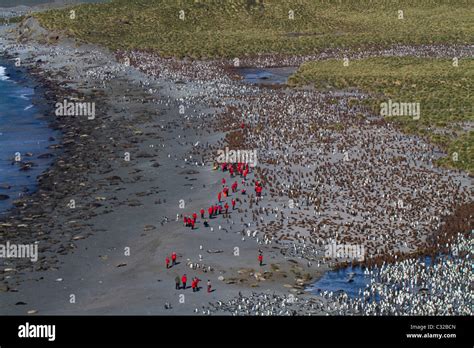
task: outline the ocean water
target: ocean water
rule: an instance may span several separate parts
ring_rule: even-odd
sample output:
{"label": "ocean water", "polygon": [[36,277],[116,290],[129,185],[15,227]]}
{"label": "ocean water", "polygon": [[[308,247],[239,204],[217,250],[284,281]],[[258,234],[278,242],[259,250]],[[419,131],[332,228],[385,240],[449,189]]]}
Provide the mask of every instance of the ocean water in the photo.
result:
{"label": "ocean water", "polygon": [[[55,152],[46,148],[50,145],[58,142],[60,134],[48,127],[48,123],[45,117],[49,112],[47,107],[42,101],[41,87],[28,77],[25,70],[19,69],[11,62],[0,58],[0,216],[5,214],[12,206],[13,201],[27,194],[34,192],[36,188],[36,177],[50,166],[54,159]],[[19,153],[23,162],[32,162],[32,169],[24,171],[20,170],[21,164],[15,161],[15,153]],[[54,157],[46,158],[38,158],[38,156],[49,152]]]}

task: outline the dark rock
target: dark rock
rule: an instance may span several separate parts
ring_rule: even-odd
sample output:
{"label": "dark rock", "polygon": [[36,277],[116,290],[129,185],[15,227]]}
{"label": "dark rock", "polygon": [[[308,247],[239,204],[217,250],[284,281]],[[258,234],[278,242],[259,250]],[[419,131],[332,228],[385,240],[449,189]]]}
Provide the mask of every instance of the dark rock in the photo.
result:
{"label": "dark rock", "polygon": [[46,154],[42,154],[37,157],[39,159],[45,159],[49,158],[54,157],[54,155],[50,153],[44,153]]}
{"label": "dark rock", "polygon": [[121,177],[119,176],[109,176],[111,177],[107,177],[106,180],[113,181],[122,181]]}
{"label": "dark rock", "polygon": [[143,151],[142,151],[138,153],[137,153],[136,157],[139,158],[150,158],[154,157],[153,155]]}

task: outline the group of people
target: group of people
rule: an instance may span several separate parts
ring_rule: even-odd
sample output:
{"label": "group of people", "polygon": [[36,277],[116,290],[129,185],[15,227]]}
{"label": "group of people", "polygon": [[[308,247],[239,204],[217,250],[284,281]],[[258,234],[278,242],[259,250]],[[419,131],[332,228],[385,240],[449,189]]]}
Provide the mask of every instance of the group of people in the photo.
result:
{"label": "group of people", "polygon": [[[232,210],[236,210],[237,199],[233,198],[228,202],[224,200],[230,197],[229,188],[226,184],[226,180],[224,177],[221,181],[223,187],[221,191],[218,192],[217,197],[217,203],[208,207],[208,218],[212,219],[222,214],[226,217],[229,213],[229,210],[232,206]],[[223,172],[228,172],[233,177],[235,172],[239,173],[243,177],[242,184],[241,194],[246,195],[245,183],[246,185],[246,178],[249,172],[250,168],[247,163],[239,163],[235,164],[229,163],[223,163],[220,167]],[[195,229],[195,227],[198,215],[195,211],[191,216],[185,215],[183,217],[183,225],[186,227],[191,227],[191,229]],[[263,189],[262,183],[258,181],[255,181],[255,192],[257,197],[261,197]],[[205,227],[209,226],[208,220],[206,219],[205,212],[205,208],[200,208],[200,216],[203,221]],[[235,180],[230,189],[232,193],[238,192],[239,183]]]}
{"label": "group of people", "polygon": [[[188,279],[186,274],[184,274],[181,278],[178,276],[175,277],[175,289],[178,290],[183,289],[183,290],[187,289],[187,283]],[[193,277],[191,283],[191,287],[193,292],[197,292],[201,289],[198,282],[203,281],[197,277]],[[212,285],[210,280],[208,280],[207,283],[207,292],[210,293],[212,292]]]}
{"label": "group of people", "polygon": [[[228,202],[223,202],[223,198],[226,198],[230,196],[228,186],[226,186],[226,179],[223,177],[221,181],[223,188],[217,195],[217,204],[211,205],[208,209],[209,219],[214,218],[221,214],[228,215],[230,206],[229,206]],[[231,164],[229,163],[225,163],[220,166],[223,172],[228,172],[233,178],[235,171],[243,177],[242,184],[244,188],[241,191],[242,195],[246,193],[245,186],[245,181],[249,171],[249,165],[244,163]],[[185,227],[190,227],[194,230],[198,216],[196,212],[195,212],[190,216],[183,215],[183,223]],[[175,289],[178,290],[187,288],[187,276],[185,273],[182,277],[176,276],[175,281]],[[194,277],[191,282],[191,287],[194,293],[200,290],[199,283],[202,280],[197,277]],[[176,254],[174,251],[171,256],[172,265],[170,267],[170,258],[166,256],[166,267],[167,269],[176,264]],[[262,185],[258,180],[255,183],[255,190],[260,197],[263,187]],[[204,221],[204,226],[209,227],[208,222],[205,216],[205,211],[202,207],[199,212],[201,217]],[[232,193],[236,193],[238,189],[238,183],[236,180],[231,186]],[[212,287],[210,279],[207,282],[207,291],[208,293],[212,292]],[[260,249],[258,259],[261,267],[263,263],[263,256]],[[232,198],[230,202],[233,210],[236,208],[236,199]]]}
{"label": "group of people", "polygon": [[[175,281],[175,289],[178,290],[183,289],[183,290],[187,288],[187,284],[188,280],[186,273],[181,278],[178,276],[176,276]],[[177,256],[176,252],[172,252],[171,256],[166,256],[165,261],[166,265],[166,269],[168,269],[176,265],[177,263]],[[199,283],[202,280],[197,277],[193,277],[191,283],[191,287],[193,292],[196,292],[200,290]],[[208,293],[212,292],[212,287],[211,282],[209,279],[207,282],[207,291]]]}
{"label": "group of people", "polygon": [[166,256],[165,260],[166,266],[167,269],[172,267],[176,265],[177,260],[177,256],[176,252],[172,252],[171,257],[167,256]]}

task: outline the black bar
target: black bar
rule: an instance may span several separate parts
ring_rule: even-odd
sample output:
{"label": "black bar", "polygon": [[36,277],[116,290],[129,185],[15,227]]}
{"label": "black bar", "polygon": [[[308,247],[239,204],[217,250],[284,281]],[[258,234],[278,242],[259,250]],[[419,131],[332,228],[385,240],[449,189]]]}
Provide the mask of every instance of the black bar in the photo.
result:
{"label": "black bar", "polygon": [[[93,344],[108,345],[126,344],[132,346],[143,344],[189,344],[193,346],[197,344],[205,344],[210,345],[228,343],[242,345],[251,343],[260,344],[284,344],[292,347],[297,343],[313,344],[320,343],[334,345],[340,344],[357,345],[406,344],[418,346],[436,346],[443,345],[472,347],[473,338],[472,317],[325,317],[251,317],[149,316],[12,316],[2,316],[0,320],[0,348],[30,345],[36,346],[43,345]],[[19,326],[27,323],[37,325],[55,325],[55,341],[50,341],[46,338],[19,338]],[[406,334],[419,334],[423,335],[428,334],[455,334],[457,337],[427,338],[408,338]]]}

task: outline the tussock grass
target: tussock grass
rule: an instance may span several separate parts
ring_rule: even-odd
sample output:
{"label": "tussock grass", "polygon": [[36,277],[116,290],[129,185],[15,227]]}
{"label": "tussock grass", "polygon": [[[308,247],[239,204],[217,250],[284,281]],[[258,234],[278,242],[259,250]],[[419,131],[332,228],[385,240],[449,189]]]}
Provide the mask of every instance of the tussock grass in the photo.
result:
{"label": "tussock grass", "polygon": [[[435,43],[466,44],[471,42],[474,35],[474,3],[468,0],[254,0],[116,0],[105,4],[85,4],[67,9],[47,11],[35,15],[44,27],[65,32],[85,41],[101,44],[113,49],[151,49],[165,56],[204,58],[213,57],[236,57],[263,53],[308,54],[329,48],[362,48],[368,46],[389,46],[395,44],[430,44]],[[69,19],[70,9],[76,10],[76,19]],[[403,10],[403,20],[398,19],[398,10]],[[185,20],[179,18],[180,10],[184,10]],[[294,20],[289,19],[289,11],[294,11]]]}

